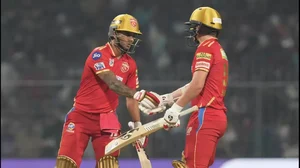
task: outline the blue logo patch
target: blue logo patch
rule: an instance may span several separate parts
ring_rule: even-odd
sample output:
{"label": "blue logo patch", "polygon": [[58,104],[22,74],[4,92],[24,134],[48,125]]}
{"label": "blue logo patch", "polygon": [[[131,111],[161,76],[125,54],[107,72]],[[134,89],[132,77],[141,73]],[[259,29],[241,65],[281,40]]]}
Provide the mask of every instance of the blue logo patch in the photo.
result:
{"label": "blue logo patch", "polygon": [[66,129],[67,132],[74,133],[75,125],[74,123],[70,122],[67,127],[67,131]]}
{"label": "blue logo patch", "polygon": [[105,67],[104,63],[102,62],[97,62],[99,63],[95,63],[94,66],[97,71],[100,70],[104,69]]}
{"label": "blue logo patch", "polygon": [[97,51],[93,53],[92,56],[93,60],[98,60],[102,55],[102,53]]}

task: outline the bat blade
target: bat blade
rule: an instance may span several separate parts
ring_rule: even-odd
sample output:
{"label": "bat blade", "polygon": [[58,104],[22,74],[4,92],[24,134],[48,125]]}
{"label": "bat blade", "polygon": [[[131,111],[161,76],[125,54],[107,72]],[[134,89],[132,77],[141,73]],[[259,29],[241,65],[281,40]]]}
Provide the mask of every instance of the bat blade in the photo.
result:
{"label": "bat blade", "polygon": [[[133,143],[139,139],[143,137],[153,133],[163,128],[163,125],[167,122],[162,118],[160,118],[140,126],[136,128],[130,130],[124,133],[106,145],[105,150],[105,155],[108,155],[128,145]],[[198,106],[194,106],[181,112],[180,115],[181,116],[188,114],[194,111],[198,110]]]}
{"label": "bat blade", "polygon": [[124,133],[123,134],[106,145],[105,150],[105,154],[108,155],[128,145],[133,143],[137,140],[152,133],[157,131],[162,128],[165,121],[161,118],[158,119],[153,121],[138,127],[128,131]]}
{"label": "bat blade", "polygon": [[141,166],[141,168],[152,168],[151,162],[148,157],[144,149],[145,148],[143,148],[137,143],[136,142],[135,146],[139,159]]}

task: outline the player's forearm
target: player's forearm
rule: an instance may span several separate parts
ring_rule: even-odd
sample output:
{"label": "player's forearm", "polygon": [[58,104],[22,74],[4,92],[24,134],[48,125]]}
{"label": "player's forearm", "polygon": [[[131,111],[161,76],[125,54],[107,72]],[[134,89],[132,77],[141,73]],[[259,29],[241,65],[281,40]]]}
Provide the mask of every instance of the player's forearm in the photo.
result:
{"label": "player's forearm", "polygon": [[129,112],[131,116],[133,122],[141,121],[140,120],[140,112],[138,107],[138,103],[135,99],[131,98],[126,98],[126,105]]}
{"label": "player's forearm", "polygon": [[129,98],[133,98],[133,94],[134,95],[136,91],[134,91],[121,82],[117,80],[116,81],[112,81],[109,86],[109,88],[115,92],[120,95],[125,96]]}
{"label": "player's forearm", "polygon": [[175,100],[181,96],[182,94],[183,96],[183,92],[184,93],[186,89],[189,84],[189,83],[179,88],[171,93],[173,97]]}
{"label": "player's forearm", "polygon": [[98,76],[107,84],[109,88],[118,94],[124,96],[131,98],[132,98],[136,91],[131,89],[124,84],[116,78],[114,73],[110,71],[106,71],[108,72],[99,73]]}
{"label": "player's forearm", "polygon": [[199,95],[202,90],[202,87],[200,87],[194,84],[189,84],[186,88],[182,95],[176,102],[176,104],[182,107],[186,106],[190,101]]}

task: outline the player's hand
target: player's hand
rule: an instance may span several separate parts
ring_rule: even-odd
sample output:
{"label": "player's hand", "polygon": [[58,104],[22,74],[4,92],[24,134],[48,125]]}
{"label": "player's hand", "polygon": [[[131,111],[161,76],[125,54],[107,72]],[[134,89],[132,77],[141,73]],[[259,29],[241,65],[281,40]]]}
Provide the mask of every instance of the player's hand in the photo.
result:
{"label": "player's hand", "polygon": [[180,121],[179,119],[180,115],[180,111],[184,108],[180,106],[175,103],[176,104],[173,104],[171,108],[170,108],[165,112],[164,119],[166,121],[166,125],[165,123],[164,127],[169,128],[174,127],[178,127],[180,125]]}
{"label": "player's hand", "polygon": [[142,104],[139,104],[139,109],[144,113],[148,115],[155,115],[153,114],[164,112],[166,108],[166,106],[162,105],[152,109],[144,107]]}
{"label": "player's hand", "polygon": [[160,98],[161,96],[161,101],[160,105],[164,105],[167,106],[165,105],[172,106],[174,103],[175,102],[173,97],[171,93],[169,93],[167,94],[161,95]]}
{"label": "player's hand", "polygon": [[180,125],[180,120],[179,120],[174,124],[170,124],[166,122],[163,126],[163,128],[167,131],[168,131],[172,128],[181,126]]}
{"label": "player's hand", "polygon": [[[148,140],[148,136],[144,136],[146,137],[143,137],[138,140],[137,139],[137,143],[139,143],[139,146],[143,148],[145,148],[147,146]],[[130,129],[133,129],[142,125],[142,123],[140,122],[134,122],[130,121],[129,123],[128,121],[128,125]]]}
{"label": "player's hand", "polygon": [[141,105],[148,109],[153,109],[157,107],[158,107],[162,100],[160,97],[160,95],[154,92],[150,92],[143,90],[136,92],[133,97],[135,100],[139,101]]}
{"label": "player's hand", "polygon": [[139,104],[139,109],[144,113],[148,115],[152,115],[158,113],[164,112],[166,108],[166,106],[172,106],[174,102],[172,94],[169,93],[169,94],[160,95],[159,98],[160,96],[160,105],[159,103],[158,107],[152,108],[148,108],[144,106],[142,105],[144,104]]}

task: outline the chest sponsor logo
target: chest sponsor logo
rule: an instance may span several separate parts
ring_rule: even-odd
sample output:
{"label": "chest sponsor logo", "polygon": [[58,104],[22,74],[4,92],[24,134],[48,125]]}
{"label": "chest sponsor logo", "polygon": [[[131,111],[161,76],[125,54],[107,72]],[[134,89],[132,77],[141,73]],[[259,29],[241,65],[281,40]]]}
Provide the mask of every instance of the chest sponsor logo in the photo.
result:
{"label": "chest sponsor logo", "polygon": [[121,72],[125,73],[126,72],[129,70],[129,64],[127,62],[123,62],[121,66]]}
{"label": "chest sponsor logo", "polygon": [[94,64],[94,68],[98,71],[99,70],[101,70],[105,68],[105,66],[103,62],[99,62]]}

